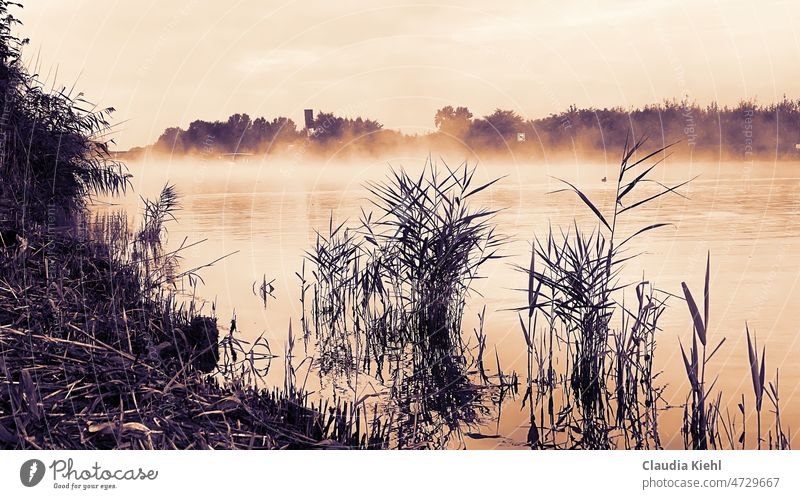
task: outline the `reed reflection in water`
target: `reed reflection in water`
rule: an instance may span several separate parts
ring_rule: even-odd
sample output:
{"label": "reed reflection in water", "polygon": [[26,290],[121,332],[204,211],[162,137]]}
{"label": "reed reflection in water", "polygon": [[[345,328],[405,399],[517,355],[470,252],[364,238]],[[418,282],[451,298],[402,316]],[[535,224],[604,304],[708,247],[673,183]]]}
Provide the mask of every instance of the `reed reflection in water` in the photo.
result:
{"label": "reed reflection in water", "polygon": [[[701,289],[708,250],[714,262],[710,278],[713,300],[711,312],[716,336],[729,339],[709,365],[719,376],[718,386],[731,407],[749,386],[747,348],[743,330],[745,321],[758,332],[760,343],[769,345],[771,365],[781,367],[781,386],[795,387],[800,373],[789,361],[798,354],[796,312],[789,306],[800,298],[797,286],[798,231],[797,218],[799,180],[796,163],[764,164],[732,163],[708,164],[680,164],[668,162],[659,172],[658,181],[672,183],[701,174],[684,192],[688,198],[672,197],[660,200],[648,213],[634,214],[628,223],[638,227],[655,218],[675,223],[675,227],[649,235],[645,243],[630,250],[647,252],[621,276],[631,281],[645,277],[671,293],[681,295],[680,282],[687,281],[692,289]],[[328,228],[332,215],[337,221],[358,220],[367,198],[366,182],[384,179],[388,170],[385,163],[306,165],[287,168],[273,163],[232,165],[220,162],[149,160],[131,165],[137,193],[152,197],[169,179],[181,193],[180,223],[169,227],[170,244],[176,245],[184,238],[208,241],[185,252],[182,266],[201,265],[233,251],[240,251],[203,272],[205,284],[199,284],[199,295],[215,302],[222,323],[236,311],[240,334],[253,339],[263,332],[273,345],[285,344],[287,320],[301,317],[298,277],[304,253],[315,244],[315,229]],[[481,205],[501,210],[496,217],[498,232],[512,237],[503,248],[509,259],[487,262],[484,273],[492,279],[478,280],[465,305],[463,331],[478,329],[478,314],[485,305],[486,350],[490,359],[496,347],[502,371],[526,372],[526,348],[516,314],[502,311],[525,302],[524,294],[513,290],[525,287],[526,283],[509,264],[526,264],[533,235],[547,233],[549,227],[570,227],[574,218],[578,226],[590,230],[597,225],[592,214],[577,198],[546,193],[561,187],[550,176],[568,179],[589,194],[601,210],[612,206],[613,188],[601,178],[613,178],[616,164],[481,164],[475,180],[482,183],[503,175],[509,176],[480,194]],[[677,341],[692,341],[691,319],[683,303],[675,303],[663,313],[655,370],[664,370],[665,398],[678,401],[688,389]],[[505,446],[528,441],[528,413],[507,397],[500,421],[487,424],[480,433],[502,435],[499,439],[465,439],[468,448]],[[661,442],[666,447],[682,447],[679,410],[667,411],[661,430],[672,438]],[[800,413],[797,396],[791,389],[782,394],[784,422],[796,428]],[[275,298],[265,309],[252,288],[264,275],[275,279]],[[419,172],[425,159],[392,160],[392,165],[406,164],[411,175]],[[270,381],[280,385],[284,373],[273,368]],[[133,198],[127,206],[135,212]]]}

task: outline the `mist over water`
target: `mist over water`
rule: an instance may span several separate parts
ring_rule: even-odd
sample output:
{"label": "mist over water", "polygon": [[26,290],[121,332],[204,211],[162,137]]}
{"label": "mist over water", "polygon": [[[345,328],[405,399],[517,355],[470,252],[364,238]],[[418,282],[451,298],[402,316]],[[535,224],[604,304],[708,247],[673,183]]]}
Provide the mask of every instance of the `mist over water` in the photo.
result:
{"label": "mist over water", "polygon": [[[627,251],[641,256],[631,261],[621,279],[632,282],[643,277],[662,290],[681,296],[681,281],[701,290],[708,250],[711,254],[711,302],[709,342],[728,339],[709,366],[711,377],[720,375],[716,386],[723,390],[723,405],[733,408],[741,393],[750,397],[744,321],[767,348],[767,379],[771,379],[779,366],[784,424],[795,429],[800,421],[800,369],[793,361],[800,353],[798,322],[800,237],[800,162],[760,163],[738,162],[703,163],[669,159],[655,178],[668,185],[698,176],[677,196],[666,196],[647,209],[632,213],[620,230],[630,234],[638,227],[658,222],[675,224],[641,236]],[[275,351],[282,351],[290,319],[297,327],[300,315],[298,276],[305,251],[313,245],[316,229],[327,230],[330,220],[356,227],[362,210],[371,211],[364,182],[383,180],[393,167],[419,173],[427,158],[415,156],[387,160],[315,161],[267,158],[234,163],[207,158],[168,159],[148,156],[127,164],[133,176],[133,193],[111,201],[128,212],[136,225],[140,197],[154,198],[166,183],[174,184],[181,198],[176,223],[168,224],[168,248],[204,240],[182,252],[182,270],[204,265],[224,255],[231,255],[203,270],[196,291],[209,313],[214,302],[219,323],[224,329],[235,312],[239,338],[254,339],[263,332]],[[505,177],[474,199],[473,204],[501,210],[494,219],[499,232],[510,238],[503,251],[507,258],[486,263],[465,311],[464,335],[471,338],[479,310],[486,305],[487,354],[492,358],[496,347],[504,371],[525,373],[525,348],[516,313],[505,310],[525,304],[526,277],[513,269],[512,264],[527,265],[533,235],[544,235],[548,228],[569,230],[574,220],[584,230],[591,231],[598,223],[586,206],[569,193],[549,193],[563,186],[554,177],[571,181],[605,209],[613,201],[618,157],[606,163],[574,161],[544,163],[488,162],[478,165],[476,183]],[[674,298],[659,325],[657,365],[665,372],[658,380],[669,385],[665,397],[674,405],[682,403],[688,390],[677,341],[691,336],[690,316],[683,301]],[[527,419],[517,400],[505,401],[499,426],[490,421],[485,433],[502,435],[501,439],[465,440],[468,448],[507,446],[525,442]],[[662,428],[665,447],[682,447],[679,425],[681,408],[666,413]],[[263,279],[274,280],[275,296],[264,304],[257,290]],[[282,383],[283,370],[278,365],[267,380]],[[460,158],[444,158],[452,167],[460,163]],[[98,203],[96,210],[118,209]]]}

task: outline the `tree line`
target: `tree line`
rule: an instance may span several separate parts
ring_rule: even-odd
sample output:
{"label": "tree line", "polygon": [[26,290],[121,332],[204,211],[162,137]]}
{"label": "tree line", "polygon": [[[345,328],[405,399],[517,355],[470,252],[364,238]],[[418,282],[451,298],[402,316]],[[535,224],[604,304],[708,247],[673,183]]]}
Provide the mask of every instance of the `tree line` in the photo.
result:
{"label": "tree line", "polygon": [[186,129],[175,127],[166,129],[153,146],[156,151],[177,154],[275,154],[297,147],[322,154],[378,153],[412,147],[434,151],[455,148],[478,154],[504,154],[542,156],[564,152],[574,154],[619,153],[631,136],[646,137],[656,146],[679,142],[673,150],[679,154],[748,159],[790,159],[800,157],[796,144],[800,144],[800,101],[784,98],[776,103],[763,105],[753,101],[741,101],[735,106],[720,106],[715,103],[705,106],[686,100],[670,100],[636,109],[613,108],[579,108],[573,105],[566,110],[543,118],[529,119],[512,110],[497,109],[489,115],[477,117],[465,106],[446,106],[436,111],[433,122],[435,128],[430,133],[411,135],[387,129],[378,121],[359,117],[342,117],[330,112],[323,112],[314,117],[313,126],[307,129],[286,117],[252,119],[248,114],[234,114],[225,121],[194,120]]}

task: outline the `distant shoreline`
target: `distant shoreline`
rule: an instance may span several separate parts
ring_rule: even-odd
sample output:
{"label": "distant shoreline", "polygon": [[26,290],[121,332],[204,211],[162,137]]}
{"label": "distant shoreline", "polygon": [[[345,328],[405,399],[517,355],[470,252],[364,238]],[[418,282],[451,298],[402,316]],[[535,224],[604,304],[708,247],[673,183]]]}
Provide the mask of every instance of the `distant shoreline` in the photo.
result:
{"label": "distant shoreline", "polygon": [[[572,150],[506,151],[473,151],[449,147],[431,148],[416,147],[416,148],[385,150],[378,152],[370,152],[342,149],[330,151],[321,150],[305,151],[301,153],[304,161],[330,161],[338,158],[344,161],[383,159],[387,157],[429,156],[453,158],[472,162],[501,161],[531,161],[535,162],[586,161],[617,162],[620,149],[596,150],[576,149]],[[290,151],[267,151],[259,153],[214,153],[165,151],[151,146],[135,147],[128,150],[111,151],[112,156],[119,161],[137,161],[146,157],[163,157],[173,159],[195,159],[203,161],[226,161],[230,163],[242,163],[259,162],[269,159],[296,161],[299,155]],[[700,162],[725,162],[746,164],[775,162],[790,163],[800,161],[800,152],[779,156],[771,154],[734,155],[717,151],[690,149],[680,142],[672,146],[669,156],[672,160]],[[662,147],[670,143],[652,142],[653,147]]]}
{"label": "distant shoreline", "polygon": [[648,137],[648,147],[659,148],[672,144],[670,155],[700,160],[768,161],[800,159],[800,99],[792,100],[785,97],[779,102],[767,105],[744,100],[734,107],[721,107],[714,103],[704,107],[685,101],[672,100],[631,110],[620,108],[582,109],[572,106],[563,112],[543,118],[527,119],[513,111],[498,109],[486,116],[476,117],[465,107],[446,106],[434,112],[434,127],[429,133],[410,135],[387,128],[376,120],[360,117],[343,117],[333,113],[308,110],[303,128],[287,117],[265,118],[236,113],[223,121],[194,120],[186,128],[168,127],[153,144],[115,153],[119,158],[132,159],[145,154],[215,158],[221,156],[299,155],[329,159],[363,157],[380,158],[390,154],[450,154],[463,157],[506,158],[542,160],[562,156],[585,158],[607,157],[616,160],[620,152],[635,138]]}

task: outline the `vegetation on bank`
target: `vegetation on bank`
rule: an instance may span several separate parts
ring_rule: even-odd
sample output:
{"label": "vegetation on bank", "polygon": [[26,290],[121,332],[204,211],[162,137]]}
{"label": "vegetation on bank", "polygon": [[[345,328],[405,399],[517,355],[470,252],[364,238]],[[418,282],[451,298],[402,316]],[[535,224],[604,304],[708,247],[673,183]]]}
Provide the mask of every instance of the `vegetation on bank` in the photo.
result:
{"label": "vegetation on bank", "polygon": [[[498,109],[486,116],[476,118],[468,108],[447,106],[436,111],[434,118],[435,131],[417,136],[386,129],[376,120],[343,117],[327,112],[318,114],[311,129],[300,128],[291,118],[281,117],[270,120],[261,117],[253,119],[246,114],[234,114],[225,121],[193,121],[186,130],[176,127],[167,129],[150,149],[155,152],[173,154],[278,154],[299,148],[306,154],[347,156],[360,154],[375,155],[412,150],[455,150],[461,153],[484,155],[509,155],[519,158],[543,159],[565,153],[578,156],[615,155],[625,146],[626,135],[647,136],[657,148],[677,140],[681,142],[671,151],[679,156],[711,159],[756,160],[799,159],[800,151],[794,146],[800,142],[800,100],[784,99],[771,105],[745,100],[732,107],[713,104],[703,107],[687,100],[669,101],[639,109],[607,108],[580,109],[573,106],[563,112],[537,119],[528,119],[511,110]],[[131,153],[142,153],[144,149],[136,148]]]}
{"label": "vegetation on bank", "polygon": [[[463,330],[463,313],[484,262],[500,257],[504,238],[496,233],[491,210],[473,206],[473,201],[497,181],[474,185],[474,168],[428,165],[418,177],[397,169],[383,182],[368,185],[372,206],[356,223],[331,224],[318,237],[299,273],[302,312],[296,337],[290,322],[283,358],[284,386],[263,389],[264,376],[277,356],[263,336],[250,344],[239,339],[235,316],[224,334],[212,310],[210,315],[176,292],[179,283],[196,277],[179,266],[180,250],[167,251],[161,242],[178,202],[176,190],[167,185],[156,200],[145,200],[141,226],[132,228],[124,214],[89,217],[85,204],[93,193],[118,194],[128,187],[128,174],[108,150],[109,110],[98,111],[79,96],[65,91],[45,92],[20,63],[21,41],[12,36],[11,2],[0,0],[0,83],[2,87],[0,237],[0,449],[66,448],[107,449],[441,448],[470,439],[502,437],[479,433],[524,384],[521,405],[530,421],[525,445],[531,448],[630,449],[663,448],[665,436],[658,422],[666,410],[683,409],[682,437],[686,448],[791,448],[791,433],[782,426],[777,370],[772,383],[766,378],[766,351],[745,326],[753,397],[743,395],[737,412],[726,409],[707,365],[724,344],[710,329],[710,257],[707,264],[702,295],[683,283],[681,294],[670,293],[645,280],[631,284],[621,282],[621,268],[634,257],[628,243],[668,224],[656,221],[623,234],[618,219],[680,189],[685,183],[666,186],[648,177],[664,156],[664,148],[642,154],[642,141],[623,144],[613,209],[602,211],[577,187],[564,181],[564,190],[575,194],[598,219],[590,233],[574,226],[535,237],[528,265],[521,267],[525,303],[516,310],[527,349],[527,377],[503,371],[496,351],[492,367],[487,352],[484,308],[473,337]],[[658,323],[669,301],[680,300],[692,318],[691,344],[679,345],[688,382],[685,400],[668,401],[654,361],[663,333]],[[466,109],[445,109],[436,119],[442,135],[470,134],[473,127],[499,130],[501,122],[516,123],[513,112],[474,121]],[[379,123],[330,118],[332,130],[377,136]],[[315,402],[305,388],[311,370],[333,389],[330,401]],[[260,134],[280,136],[287,121],[262,121]],[[223,126],[215,131],[226,143],[238,139]],[[248,132],[247,118],[231,120],[241,135]],[[762,413],[769,408],[774,417],[762,427]],[[322,142],[325,131],[315,130],[309,139]],[[298,382],[300,365],[307,365],[306,381]],[[307,356],[298,364],[300,338]],[[264,301],[270,290],[265,278],[262,289]],[[323,140],[343,141],[339,132]]]}
{"label": "vegetation on bank", "polygon": [[48,93],[22,65],[21,49],[26,42],[13,36],[13,2],[0,0],[0,143],[0,443],[0,449],[126,449],[384,447],[386,432],[379,420],[368,421],[366,410],[352,410],[343,402],[315,407],[306,393],[289,381],[283,389],[267,390],[256,386],[265,362],[273,357],[265,340],[247,344],[235,338],[235,323],[222,339],[214,316],[203,316],[191,301],[184,305],[170,285],[187,276],[177,270],[177,252],[165,252],[160,241],[176,201],[175,191],[166,186],[159,199],[146,202],[142,227],[132,230],[124,216],[91,218],[85,204],[93,194],[115,195],[127,189],[128,174],[109,152],[110,109],[98,110],[81,96],[61,88]]}

